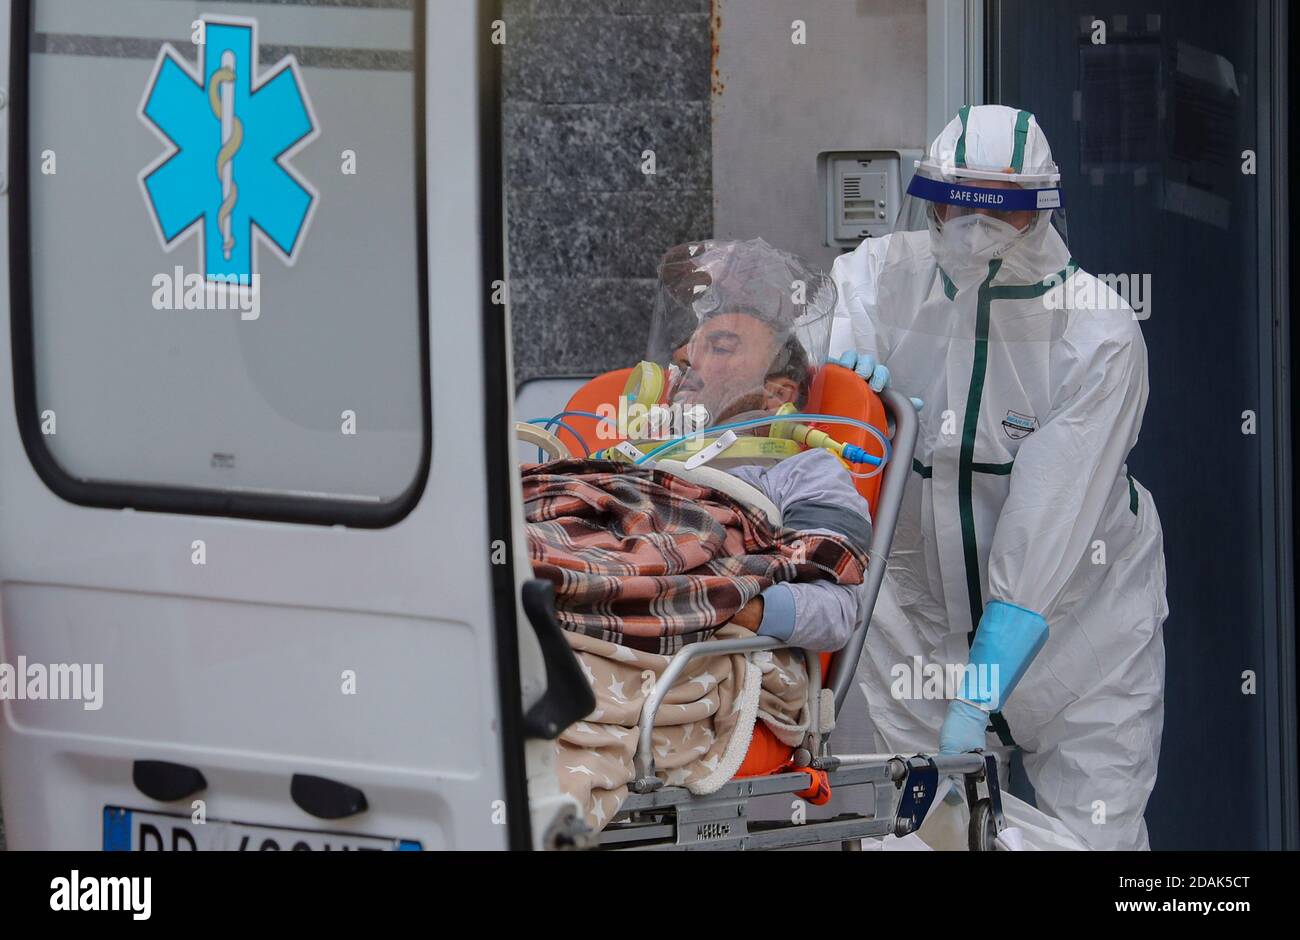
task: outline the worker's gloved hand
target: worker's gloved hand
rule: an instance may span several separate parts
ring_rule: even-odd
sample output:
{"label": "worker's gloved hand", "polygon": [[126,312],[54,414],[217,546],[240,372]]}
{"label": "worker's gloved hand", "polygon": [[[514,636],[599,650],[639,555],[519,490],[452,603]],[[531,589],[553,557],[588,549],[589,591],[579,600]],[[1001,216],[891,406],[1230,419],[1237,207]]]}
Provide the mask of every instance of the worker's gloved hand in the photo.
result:
{"label": "worker's gloved hand", "polygon": [[986,730],[989,720],[989,714],[982,709],[968,702],[954,699],[949,705],[940,733],[940,754],[958,754],[977,749],[984,749],[986,745]]}
{"label": "worker's gloved hand", "polygon": [[969,666],[964,672],[958,695],[950,704],[940,733],[940,753],[958,753],[985,746],[985,732],[990,712],[1001,709],[1047,640],[1049,629],[1043,617],[1038,613],[1004,601],[993,600],[985,608],[970,649]]}
{"label": "worker's gloved hand", "polygon": [[889,370],[883,363],[879,363],[874,357],[868,354],[859,354],[853,370],[878,393],[889,387],[890,375]]}
{"label": "worker's gloved hand", "polygon": [[854,371],[867,382],[874,391],[879,393],[889,386],[889,371],[887,367],[877,361],[873,356],[850,349],[842,354],[836,361],[837,364]]}
{"label": "worker's gloved hand", "polygon": [[[854,371],[867,382],[874,392],[879,393],[890,386],[890,373],[888,368],[869,354],[848,350],[835,360],[837,364]],[[921,399],[912,397],[911,402],[918,411],[923,407],[924,403]]]}

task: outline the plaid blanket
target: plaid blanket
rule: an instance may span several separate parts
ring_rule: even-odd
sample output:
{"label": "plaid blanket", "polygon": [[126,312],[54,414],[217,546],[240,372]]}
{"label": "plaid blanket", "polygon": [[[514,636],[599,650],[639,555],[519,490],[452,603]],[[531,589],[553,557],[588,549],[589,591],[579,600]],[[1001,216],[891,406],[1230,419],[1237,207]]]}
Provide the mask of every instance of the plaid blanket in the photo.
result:
{"label": "plaid blanket", "polygon": [[841,536],[774,529],[762,514],[722,493],[659,470],[606,461],[576,459],[526,466],[521,469],[530,558],[535,575],[555,584],[557,612],[562,625],[570,631],[645,652],[670,655],[688,643],[705,640],[765,588],[776,582],[828,579],[844,584],[861,584],[868,563],[865,555]]}

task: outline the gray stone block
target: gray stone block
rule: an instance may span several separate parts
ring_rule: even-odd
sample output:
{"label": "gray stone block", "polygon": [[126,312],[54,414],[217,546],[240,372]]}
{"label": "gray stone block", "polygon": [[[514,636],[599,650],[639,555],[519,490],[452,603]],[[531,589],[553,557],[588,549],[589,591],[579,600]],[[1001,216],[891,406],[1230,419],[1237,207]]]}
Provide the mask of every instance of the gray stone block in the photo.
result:
{"label": "gray stone block", "polygon": [[702,14],[666,16],[516,16],[509,21],[503,61],[503,84],[505,99],[547,103],[625,103],[635,101],[709,101],[711,92],[711,41],[709,16]]}
{"label": "gray stone block", "polygon": [[[581,278],[538,278],[517,280],[511,283],[511,304],[515,377],[519,383],[538,376],[597,373],[632,365],[645,354],[656,283],[652,280]],[[521,420],[541,416],[520,416]]]}
{"label": "gray stone block", "polygon": [[[658,259],[671,245],[712,235],[711,3],[701,0],[506,0],[507,42],[504,51],[503,106],[515,381],[547,375],[591,373],[631,365],[645,353]],[[655,151],[655,175],[642,172],[643,151]]]}
{"label": "gray stone block", "polygon": [[[508,187],[513,191],[530,190],[607,192],[711,188],[711,139],[710,108],[708,102],[644,103],[625,105],[542,105],[509,101],[504,109],[504,137]],[[649,176],[642,171],[644,151],[654,151],[655,173]]]}
{"label": "gray stone block", "polygon": [[540,16],[567,16],[587,14],[637,15],[707,14],[711,12],[711,0],[532,0],[531,12]]}
{"label": "gray stone block", "polygon": [[560,277],[654,278],[659,258],[670,246],[712,235],[712,199],[709,191],[676,191],[670,194],[513,192],[509,196],[507,227],[513,278]]}

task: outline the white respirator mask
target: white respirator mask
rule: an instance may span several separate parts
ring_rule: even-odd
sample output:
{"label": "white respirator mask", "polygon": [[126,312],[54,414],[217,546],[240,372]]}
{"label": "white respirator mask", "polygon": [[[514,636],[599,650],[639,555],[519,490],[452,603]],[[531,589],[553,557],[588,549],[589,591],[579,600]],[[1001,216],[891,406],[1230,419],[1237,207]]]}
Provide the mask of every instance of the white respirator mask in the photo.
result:
{"label": "white respirator mask", "polygon": [[1002,257],[1015,246],[1029,228],[1020,231],[1005,221],[984,214],[970,214],[947,220],[931,233],[933,253],[941,268],[951,275],[970,268],[982,268],[992,260]]}

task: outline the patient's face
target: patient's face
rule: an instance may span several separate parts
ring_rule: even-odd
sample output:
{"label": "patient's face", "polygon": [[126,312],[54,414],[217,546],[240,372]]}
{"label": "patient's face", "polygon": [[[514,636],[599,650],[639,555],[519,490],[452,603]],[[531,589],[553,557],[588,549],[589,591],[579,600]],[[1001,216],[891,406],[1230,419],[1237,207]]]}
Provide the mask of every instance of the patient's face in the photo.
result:
{"label": "patient's face", "polygon": [[715,425],[746,411],[771,410],[778,406],[788,393],[787,389],[767,386],[780,384],[780,379],[769,384],[767,375],[779,348],[776,334],[766,323],[746,313],[730,313],[715,316],[702,323],[686,344],[675,352],[674,360],[686,375],[673,394],[674,403],[705,405]]}

